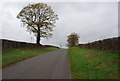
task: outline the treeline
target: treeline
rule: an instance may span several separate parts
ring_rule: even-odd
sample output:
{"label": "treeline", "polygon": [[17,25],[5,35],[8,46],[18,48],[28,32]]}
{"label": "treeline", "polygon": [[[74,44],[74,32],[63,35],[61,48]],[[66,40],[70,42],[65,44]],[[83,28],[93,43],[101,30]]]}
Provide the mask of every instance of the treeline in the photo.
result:
{"label": "treeline", "polygon": [[78,46],[82,48],[96,49],[99,49],[109,51],[120,51],[120,37],[116,37],[114,38],[110,38],[106,39],[93,42],[85,44],[79,44]]}
{"label": "treeline", "polygon": [[40,46],[36,44],[32,43],[21,42],[17,41],[13,41],[4,39],[0,39],[1,42],[2,40],[2,48],[37,48],[50,47],[54,47],[58,48],[59,47],[48,45],[44,45]]}

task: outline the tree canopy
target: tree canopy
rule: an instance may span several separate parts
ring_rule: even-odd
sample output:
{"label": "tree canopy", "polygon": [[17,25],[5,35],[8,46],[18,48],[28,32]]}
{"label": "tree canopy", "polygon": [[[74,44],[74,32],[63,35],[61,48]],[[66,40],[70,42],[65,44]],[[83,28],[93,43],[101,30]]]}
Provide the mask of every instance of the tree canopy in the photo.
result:
{"label": "tree canopy", "polygon": [[36,41],[37,44],[40,44],[40,38],[43,37],[51,37],[52,35],[53,27],[55,27],[56,20],[57,20],[59,19],[57,14],[55,14],[53,10],[52,11],[51,7],[44,3],[38,3],[34,4],[29,4],[29,5],[24,7],[17,16],[17,18],[21,20],[21,22],[25,25],[23,26],[27,27],[27,29],[31,34],[31,32],[35,34],[33,35],[35,35],[37,40]]}
{"label": "tree canopy", "polygon": [[68,47],[72,47],[78,45],[79,41],[79,37],[80,38],[78,34],[77,33],[73,33],[67,36],[68,39],[67,40],[68,43],[67,44]]}

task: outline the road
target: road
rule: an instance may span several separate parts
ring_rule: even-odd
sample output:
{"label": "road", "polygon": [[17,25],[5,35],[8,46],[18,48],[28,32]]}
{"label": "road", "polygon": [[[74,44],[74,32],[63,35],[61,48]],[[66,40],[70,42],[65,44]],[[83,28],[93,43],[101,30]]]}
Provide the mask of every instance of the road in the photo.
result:
{"label": "road", "polygon": [[44,54],[37,56],[35,56],[31,58],[21,61],[15,64],[5,68],[1,71],[3,71],[2,78],[5,79],[70,79],[70,68],[68,63],[67,54],[67,49],[61,49],[54,51]]}

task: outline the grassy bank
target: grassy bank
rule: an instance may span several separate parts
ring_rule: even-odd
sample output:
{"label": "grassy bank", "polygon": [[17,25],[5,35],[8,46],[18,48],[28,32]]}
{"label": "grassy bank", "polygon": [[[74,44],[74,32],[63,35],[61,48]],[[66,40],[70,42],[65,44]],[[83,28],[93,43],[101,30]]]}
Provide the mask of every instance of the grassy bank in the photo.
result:
{"label": "grassy bank", "polygon": [[56,50],[59,48],[49,47],[48,48],[36,49],[14,49],[16,48],[12,49],[3,49],[2,52],[2,67],[4,67],[17,62],[23,60],[27,58],[29,58],[33,56],[39,55],[50,51]]}
{"label": "grassy bank", "polygon": [[118,63],[120,63],[118,59],[118,53],[107,52],[98,50],[90,49],[84,49],[76,47],[75,47],[68,49],[68,55],[70,63],[72,78],[75,79],[117,79],[119,78],[120,80],[120,77],[118,75]]}

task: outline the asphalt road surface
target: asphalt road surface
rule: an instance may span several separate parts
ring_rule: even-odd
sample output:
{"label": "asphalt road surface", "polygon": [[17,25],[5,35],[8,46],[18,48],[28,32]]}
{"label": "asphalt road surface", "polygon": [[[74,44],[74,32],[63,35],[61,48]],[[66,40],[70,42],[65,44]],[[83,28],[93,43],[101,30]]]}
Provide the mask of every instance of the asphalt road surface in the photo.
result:
{"label": "asphalt road surface", "polygon": [[5,68],[2,71],[2,78],[5,79],[70,79],[70,68],[68,62],[67,53],[67,49],[60,49],[55,51],[54,51],[44,54],[30,58],[19,62],[15,64]]}

